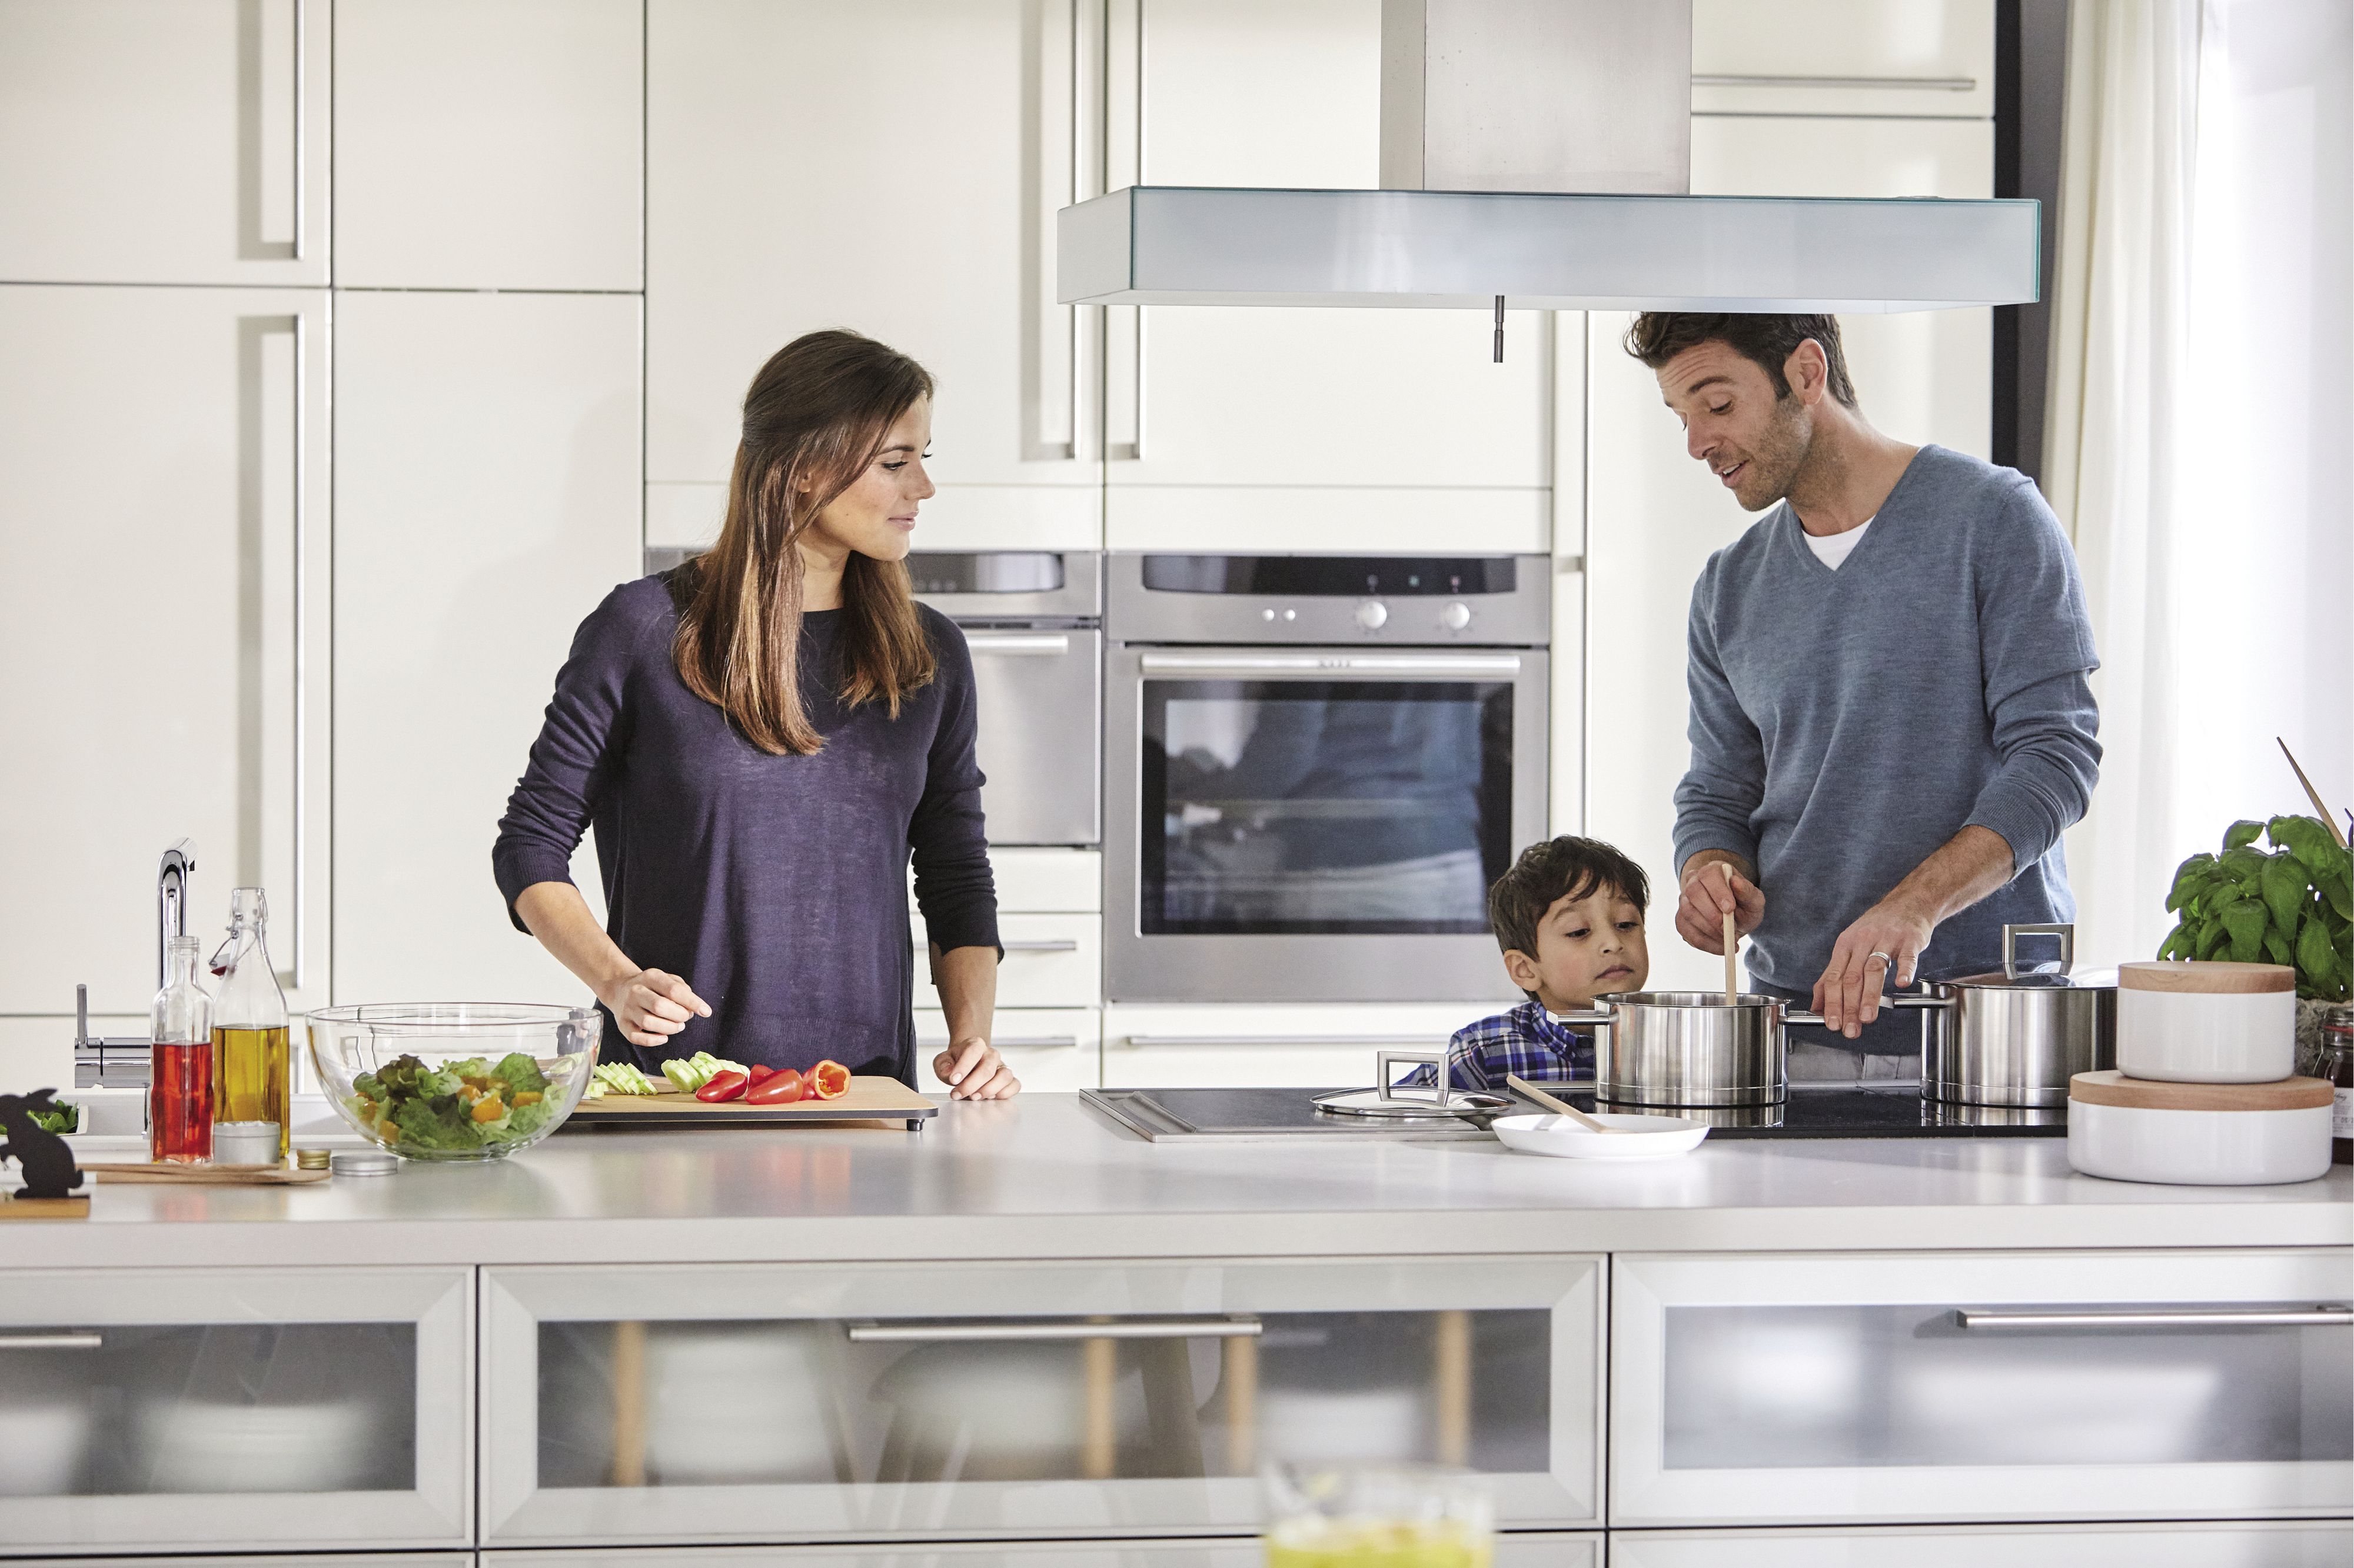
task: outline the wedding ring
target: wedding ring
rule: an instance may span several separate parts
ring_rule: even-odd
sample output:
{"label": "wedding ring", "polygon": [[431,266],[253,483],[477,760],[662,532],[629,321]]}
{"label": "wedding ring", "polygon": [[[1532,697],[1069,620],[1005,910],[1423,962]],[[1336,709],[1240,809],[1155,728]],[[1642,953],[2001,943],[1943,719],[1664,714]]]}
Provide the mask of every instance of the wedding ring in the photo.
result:
{"label": "wedding ring", "polygon": [[1885,965],[1893,967],[1893,958],[1887,953],[1875,950],[1867,955],[1868,959],[1876,959],[1882,961]]}

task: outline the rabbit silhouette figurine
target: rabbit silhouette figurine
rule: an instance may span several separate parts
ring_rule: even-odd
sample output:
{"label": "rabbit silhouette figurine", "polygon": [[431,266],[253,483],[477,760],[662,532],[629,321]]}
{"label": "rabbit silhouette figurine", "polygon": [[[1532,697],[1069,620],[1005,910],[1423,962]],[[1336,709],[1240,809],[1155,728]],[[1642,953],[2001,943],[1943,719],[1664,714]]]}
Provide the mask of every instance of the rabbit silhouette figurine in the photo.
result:
{"label": "rabbit silhouette figurine", "polygon": [[0,1142],[0,1159],[16,1158],[25,1182],[19,1196],[28,1199],[59,1199],[70,1196],[84,1181],[71,1150],[62,1138],[36,1124],[33,1113],[52,1111],[54,1089],[42,1088],[22,1096],[0,1095],[0,1133],[5,1133],[5,1142]]}

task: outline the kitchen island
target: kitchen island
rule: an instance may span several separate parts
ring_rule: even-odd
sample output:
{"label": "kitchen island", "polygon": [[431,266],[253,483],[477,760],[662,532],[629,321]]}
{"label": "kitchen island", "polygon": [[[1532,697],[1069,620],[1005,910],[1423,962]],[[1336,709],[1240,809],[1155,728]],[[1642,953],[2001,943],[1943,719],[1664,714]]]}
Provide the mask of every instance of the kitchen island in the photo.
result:
{"label": "kitchen island", "polygon": [[[753,1546],[779,1562],[897,1563],[882,1543],[921,1542],[943,1562],[1050,1561],[1086,1542],[1151,1568],[1248,1562],[1262,1460],[1341,1457],[1466,1463],[1490,1476],[1513,1561],[1630,1564],[1962,1563],[2344,1564],[2354,1560],[2354,1335],[2328,1308],[2354,1297],[2354,1177],[2252,1190],[2135,1186],[2073,1176],[2056,1139],[1723,1139],[1660,1164],[1547,1161],[1479,1143],[1148,1145],[1062,1095],[949,1107],[921,1134],[875,1127],[670,1132],[569,1130],[500,1165],[426,1166],[300,1190],[105,1186],[86,1222],[10,1224],[0,1335],[47,1337],[9,1360],[0,1414],[81,1410],[83,1456],[41,1486],[0,1484],[0,1552],[484,1551],[486,1563],[700,1560]],[[178,1446],[303,1447],[279,1483],[214,1486]]]}

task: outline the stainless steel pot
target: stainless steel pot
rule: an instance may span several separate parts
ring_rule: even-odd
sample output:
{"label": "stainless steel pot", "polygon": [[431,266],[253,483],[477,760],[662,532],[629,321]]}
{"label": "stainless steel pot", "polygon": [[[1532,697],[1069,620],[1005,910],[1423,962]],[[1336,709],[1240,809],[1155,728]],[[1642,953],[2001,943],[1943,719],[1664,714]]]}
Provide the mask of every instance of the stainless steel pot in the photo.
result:
{"label": "stainless steel pot", "polygon": [[[1947,1103],[1998,1107],[2065,1107],[2073,1075],[2115,1066],[2117,997],[2115,971],[2073,972],[2073,924],[2008,925],[2004,927],[2004,969],[1936,983],[1896,999],[1900,1004],[1936,1010],[1924,1038],[1922,1080],[1924,1096]],[[2057,965],[2022,966],[2017,958],[2017,938],[2030,934],[2057,937],[2061,952]]]}
{"label": "stainless steel pot", "polygon": [[1680,1107],[1758,1107],[1781,1104],[1787,1095],[1786,1026],[1822,1022],[1819,1015],[1795,1011],[1780,998],[1739,992],[1730,1003],[1722,992],[1642,991],[1604,995],[1591,1010],[1560,1015],[1564,1022],[1594,1025],[1596,1032],[1596,1098],[1612,1104]]}

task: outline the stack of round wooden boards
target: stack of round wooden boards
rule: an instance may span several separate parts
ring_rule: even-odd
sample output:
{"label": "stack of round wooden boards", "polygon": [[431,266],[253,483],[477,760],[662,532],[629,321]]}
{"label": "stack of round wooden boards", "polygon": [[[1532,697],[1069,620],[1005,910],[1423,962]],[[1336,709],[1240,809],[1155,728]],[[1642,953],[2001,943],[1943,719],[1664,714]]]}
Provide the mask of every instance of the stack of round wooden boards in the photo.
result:
{"label": "stack of round wooden boards", "polygon": [[2150,961],[2120,965],[2115,1070],[2077,1075],[2071,1082],[2068,1145],[2071,1162],[2079,1172],[2116,1180],[2203,1185],[2268,1184],[2312,1180],[2326,1174],[2330,1163],[2332,1085],[2295,1075],[2295,969],[2285,966],[2229,962]]}

